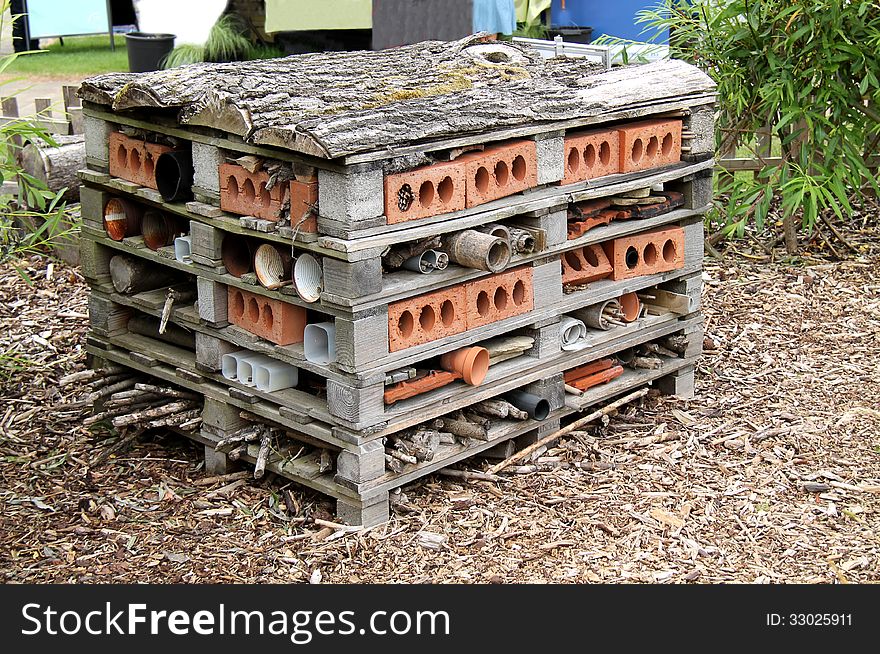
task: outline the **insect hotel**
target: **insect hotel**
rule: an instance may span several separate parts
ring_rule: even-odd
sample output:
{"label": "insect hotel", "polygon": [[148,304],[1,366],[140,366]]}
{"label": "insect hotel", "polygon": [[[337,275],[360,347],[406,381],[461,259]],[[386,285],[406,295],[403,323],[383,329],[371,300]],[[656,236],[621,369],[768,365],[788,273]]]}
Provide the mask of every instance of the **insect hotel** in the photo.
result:
{"label": "insect hotel", "polygon": [[472,39],[427,43],[376,52],[306,54],[276,60],[192,66],[147,74],[108,74],[86,80],[82,88],[88,170],[82,171],[82,266],[91,287],[88,350],[95,366],[120,366],[199,401],[200,425],[186,435],[204,445],[207,471],[223,473],[232,460],[251,464],[333,497],[341,520],[368,527],[389,519],[389,493],[413,480],[480,453],[502,458],[560,429],[561,421],[647,385],[685,397],[693,393],[693,366],[703,344],[700,300],[703,217],[712,197],[714,85],[700,70],[679,61],[666,61],[607,70],[582,58],[543,58],[527,46]]}

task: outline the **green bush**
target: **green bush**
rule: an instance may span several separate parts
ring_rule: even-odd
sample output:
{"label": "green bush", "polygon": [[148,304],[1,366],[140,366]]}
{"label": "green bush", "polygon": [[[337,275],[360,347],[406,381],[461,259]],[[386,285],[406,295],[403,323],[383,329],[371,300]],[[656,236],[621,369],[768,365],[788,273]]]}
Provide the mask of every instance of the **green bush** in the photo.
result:
{"label": "green bush", "polygon": [[726,234],[741,234],[751,219],[762,230],[774,197],[780,197],[786,247],[791,254],[797,250],[797,216],[801,215],[801,225],[811,232],[818,219],[826,219],[822,211],[831,211],[842,219],[852,214],[851,196],[866,184],[877,191],[877,181],[865,162],[865,152],[876,153],[880,129],[880,56],[880,6],[873,0],[664,0],[656,9],[641,11],[638,20],[651,31],[671,29],[670,46],[672,56],[698,65],[717,81],[719,98],[717,129],[717,146],[750,150],[758,157],[758,132],[767,125],[777,141],[781,163],[767,162],[755,177],[745,175],[725,176],[722,191],[729,194],[726,206]]}

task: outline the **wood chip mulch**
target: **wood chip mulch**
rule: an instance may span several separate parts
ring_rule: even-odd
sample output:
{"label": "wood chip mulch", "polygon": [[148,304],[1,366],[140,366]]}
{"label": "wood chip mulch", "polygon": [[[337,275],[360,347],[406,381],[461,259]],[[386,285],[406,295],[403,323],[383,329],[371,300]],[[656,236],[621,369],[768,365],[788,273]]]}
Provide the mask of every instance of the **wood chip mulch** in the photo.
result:
{"label": "wood chip mulch", "polygon": [[[698,368],[696,400],[651,398],[591,430],[570,435],[540,456],[526,474],[502,473],[498,483],[431,476],[395,494],[392,521],[366,532],[333,528],[333,505],[325,498],[273,477],[256,482],[247,472],[204,483],[200,447],[177,435],[156,432],[90,466],[118,438],[114,433],[82,427],[84,386],[59,388],[58,379],[85,366],[87,290],[77,270],[36,256],[23,262],[34,285],[27,285],[9,264],[0,268],[0,352],[4,373],[0,419],[0,579],[8,583],[69,582],[760,582],[870,582],[880,577],[880,249],[877,222],[846,234],[857,251],[841,262],[827,258],[818,240],[801,259],[783,261],[743,242],[729,245],[724,260],[707,259],[704,277],[705,351]],[[485,459],[466,461],[467,469],[486,470]],[[565,464],[583,461],[598,462],[591,471]]]}

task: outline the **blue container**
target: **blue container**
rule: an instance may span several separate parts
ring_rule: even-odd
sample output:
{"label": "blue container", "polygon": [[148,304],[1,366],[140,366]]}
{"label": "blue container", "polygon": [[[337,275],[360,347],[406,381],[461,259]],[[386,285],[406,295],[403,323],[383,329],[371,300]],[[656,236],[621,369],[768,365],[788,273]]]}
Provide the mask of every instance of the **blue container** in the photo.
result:
{"label": "blue container", "polygon": [[[646,26],[642,24],[636,24],[636,14],[641,10],[658,6],[656,0],[615,0],[611,3],[607,0],[565,0],[565,10],[562,9],[562,0],[552,0],[551,15],[552,28],[577,27],[593,27],[593,41],[603,34],[631,40],[643,41],[655,33],[652,28],[646,33],[642,33]],[[657,39],[656,43],[668,44],[668,31],[665,36]]]}

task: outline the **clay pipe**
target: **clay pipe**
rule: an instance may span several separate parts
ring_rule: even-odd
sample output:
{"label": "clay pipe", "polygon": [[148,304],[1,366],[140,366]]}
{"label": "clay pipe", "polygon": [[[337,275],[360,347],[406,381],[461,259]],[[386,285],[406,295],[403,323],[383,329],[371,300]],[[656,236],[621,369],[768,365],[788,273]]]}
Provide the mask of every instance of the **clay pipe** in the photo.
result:
{"label": "clay pipe", "polygon": [[129,200],[112,196],[105,205],[103,212],[103,222],[105,230],[110,238],[115,241],[120,241],[127,237],[140,234],[142,217],[144,212],[143,207]]}
{"label": "clay pipe", "polygon": [[443,238],[443,249],[449,255],[449,260],[465,267],[493,272],[497,272],[504,269],[510,261],[511,251],[509,242],[501,238],[473,230],[465,230]]}

